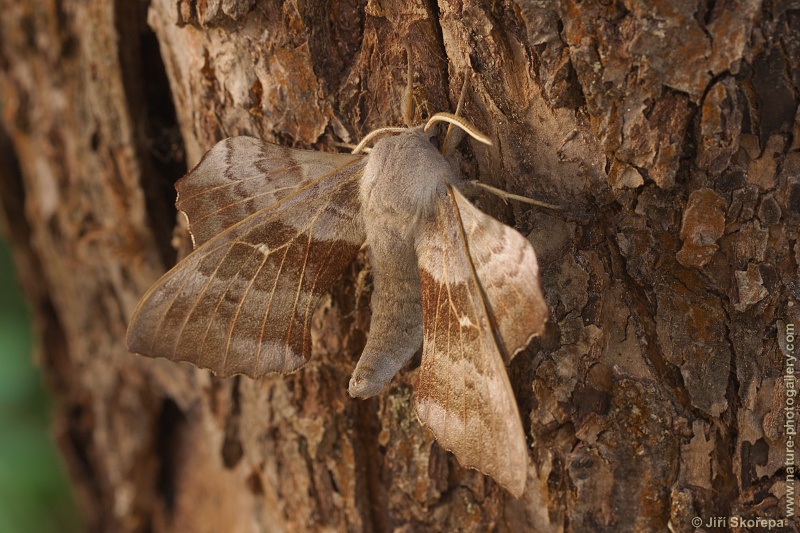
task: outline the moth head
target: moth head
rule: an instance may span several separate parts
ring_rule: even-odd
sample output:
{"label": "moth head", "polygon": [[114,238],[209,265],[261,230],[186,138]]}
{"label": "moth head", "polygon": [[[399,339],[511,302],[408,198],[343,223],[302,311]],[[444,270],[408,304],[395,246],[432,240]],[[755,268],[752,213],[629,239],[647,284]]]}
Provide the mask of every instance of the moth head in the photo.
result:
{"label": "moth head", "polygon": [[[428,133],[434,125],[440,122],[447,122],[449,125],[444,144],[442,145],[441,152],[445,156],[450,154],[460,140],[461,134],[455,132],[465,132],[477,141],[492,147],[492,141],[460,116],[444,112],[439,112],[430,117],[424,126],[410,127],[389,127],[379,128],[370,132],[361,141],[352,151],[354,155],[366,150],[366,146],[376,138],[388,134],[400,134],[421,129],[421,132],[427,134],[429,138],[433,139],[433,133]],[[453,126],[460,128],[460,130],[454,129]]]}

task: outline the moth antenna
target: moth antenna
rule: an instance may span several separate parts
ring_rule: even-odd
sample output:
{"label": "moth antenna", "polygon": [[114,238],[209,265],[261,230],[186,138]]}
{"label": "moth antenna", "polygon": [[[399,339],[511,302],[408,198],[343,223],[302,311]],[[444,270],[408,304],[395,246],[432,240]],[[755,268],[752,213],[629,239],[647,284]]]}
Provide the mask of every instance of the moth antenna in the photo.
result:
{"label": "moth antenna", "polygon": [[480,187],[496,195],[505,201],[509,199],[520,201],[528,204],[555,210],[561,210],[564,209],[560,206],[539,201],[526,197],[507,192],[503,190],[480,182],[476,180],[472,180],[466,183]]}
{"label": "moth antenna", "polygon": [[440,112],[432,116],[428,121],[424,127],[424,131],[428,131],[432,125],[438,122],[447,122],[459,127],[477,141],[490,146],[493,144],[490,139],[475,129],[472,125],[468,123],[462,118],[449,113]]}
{"label": "moth antenna", "polygon": [[[452,153],[463,137],[463,130],[456,130],[453,124],[449,124],[442,147],[442,154],[446,156]],[[463,107],[468,86],[468,77],[465,76],[455,113],[454,114],[458,117],[463,110]]]}
{"label": "moth antenna", "polygon": [[[352,150],[357,146],[355,144],[342,142],[332,141],[330,145],[338,148],[342,148]],[[372,149],[367,147],[362,147],[361,150],[364,153],[369,153]]]}
{"label": "moth antenna", "polygon": [[376,137],[388,133],[402,133],[408,131],[408,128],[400,127],[384,127],[372,131],[364,137],[358,145],[352,150],[351,154],[357,154],[363,150],[367,143]]}

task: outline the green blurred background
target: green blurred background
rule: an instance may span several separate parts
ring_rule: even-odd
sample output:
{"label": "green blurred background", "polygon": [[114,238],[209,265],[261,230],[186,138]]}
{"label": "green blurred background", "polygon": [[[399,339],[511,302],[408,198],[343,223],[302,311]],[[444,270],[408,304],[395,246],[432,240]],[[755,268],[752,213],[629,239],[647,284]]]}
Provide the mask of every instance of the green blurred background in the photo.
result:
{"label": "green blurred background", "polygon": [[8,245],[0,239],[0,533],[75,533],[81,530],[62,464],[51,435],[49,409],[50,402],[43,388],[38,371],[32,363],[33,336],[28,313],[18,285]]}

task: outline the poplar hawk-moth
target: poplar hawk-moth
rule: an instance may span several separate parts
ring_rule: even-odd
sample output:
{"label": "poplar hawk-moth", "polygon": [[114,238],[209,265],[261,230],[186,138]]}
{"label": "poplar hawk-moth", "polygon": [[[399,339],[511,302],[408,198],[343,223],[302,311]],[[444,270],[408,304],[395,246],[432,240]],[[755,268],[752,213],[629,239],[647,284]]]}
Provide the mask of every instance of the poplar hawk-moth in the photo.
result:
{"label": "poplar hawk-moth", "polygon": [[321,298],[342,273],[366,241],[374,277],[371,324],[367,343],[350,380],[349,394],[364,398],[377,394],[421,347],[422,353],[414,394],[419,421],[431,429],[440,445],[454,453],[460,464],[491,476],[518,498],[524,490],[528,457],[525,435],[504,364],[542,332],[548,311],[541,292],[536,257],[531,244],[516,231],[481,212],[462,195],[460,175],[434,144],[431,126],[438,121],[452,122],[480,141],[490,143],[459,117],[439,112],[422,127],[384,129],[397,135],[380,138],[368,154],[335,154],[292,149],[246,137],[226,138],[210,150],[198,165],[177,183],[177,207],[187,216],[195,250],[161,278],[142,298],[130,322],[127,338],[130,352],[191,362],[224,377],[242,373],[254,379],[272,372],[291,372],[301,367],[311,355],[311,317]]}

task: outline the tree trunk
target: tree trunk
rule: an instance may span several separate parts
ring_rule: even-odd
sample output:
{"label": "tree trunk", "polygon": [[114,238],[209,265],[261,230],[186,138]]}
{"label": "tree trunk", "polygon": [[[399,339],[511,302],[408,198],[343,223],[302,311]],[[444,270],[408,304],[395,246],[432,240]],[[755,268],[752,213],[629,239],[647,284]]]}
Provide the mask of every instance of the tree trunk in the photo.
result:
{"label": "tree trunk", "polygon": [[[799,317],[800,207],[800,6],[795,2],[591,2],[346,0],[325,2],[256,0],[34,1],[0,0],[1,196],[22,281],[37,318],[41,368],[58,399],[55,432],[92,531],[562,531],[694,531],[693,518],[786,519],[793,488],[790,429],[794,411],[790,334]],[[190,365],[133,356],[125,348],[125,327],[141,294],[190,247],[184,225],[175,223],[173,183],[222,137],[245,134],[293,147],[332,150],[335,142],[356,142],[373,128],[400,124],[408,63],[412,65],[415,118],[455,108],[463,81],[469,80],[465,117],[495,142],[491,151],[462,149],[465,174],[512,192],[564,207],[550,211],[484,196],[477,202],[486,212],[528,234],[537,251],[551,316],[545,334],[514,359],[509,369],[531,450],[526,492],[517,501],[490,479],[460,466],[417,421],[411,404],[416,365],[407,366],[380,396],[363,402],[347,396],[347,383],[369,329],[368,283],[361,257],[333,288],[315,318],[314,357],[302,370],[284,377],[219,379]]]}

